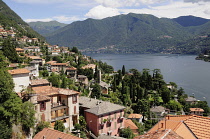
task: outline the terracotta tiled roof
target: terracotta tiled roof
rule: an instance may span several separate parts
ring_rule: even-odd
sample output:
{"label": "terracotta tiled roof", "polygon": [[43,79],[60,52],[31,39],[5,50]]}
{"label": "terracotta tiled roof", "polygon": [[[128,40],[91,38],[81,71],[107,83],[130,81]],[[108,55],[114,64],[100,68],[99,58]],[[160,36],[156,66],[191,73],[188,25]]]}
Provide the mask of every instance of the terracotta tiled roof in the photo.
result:
{"label": "terracotta tiled roof", "polygon": [[49,61],[45,64],[50,64],[51,65],[53,63],[57,63],[57,61]]}
{"label": "terracotta tiled roof", "polygon": [[73,67],[69,67],[71,68],[67,68],[66,70],[77,70],[77,68]]}
{"label": "terracotta tiled roof", "polygon": [[34,80],[29,81],[31,82],[30,85],[33,86],[47,84],[49,84],[49,81],[45,79],[38,79]]}
{"label": "terracotta tiled roof", "polygon": [[82,67],[82,69],[89,69],[87,68],[95,69],[96,67],[96,65],[94,64],[89,64],[87,65]]}
{"label": "terracotta tiled roof", "polygon": [[83,139],[69,134],[63,133],[65,132],[60,132],[60,131],[47,128],[44,128],[44,129],[35,135],[33,139],[45,139],[43,138],[48,139]]}
{"label": "terracotta tiled roof", "polygon": [[204,110],[200,108],[190,108],[190,111],[203,112],[204,112]]}
{"label": "terracotta tiled roof", "polygon": [[130,118],[141,118],[143,116],[140,114],[131,114],[127,117]]}
{"label": "terracotta tiled roof", "polygon": [[11,63],[11,65],[10,63],[8,67],[10,67],[14,68],[18,66],[18,63]]}
{"label": "terracotta tiled roof", "polygon": [[12,70],[8,70],[8,72],[12,75],[19,74],[23,74],[30,73],[30,71],[26,69],[14,69]]}
{"label": "terracotta tiled roof", "polygon": [[143,135],[134,137],[134,139],[184,139],[184,138],[180,136],[176,133],[173,131],[169,129],[170,130],[161,130],[155,131],[148,133],[147,133]]}
{"label": "terracotta tiled roof", "polygon": [[50,100],[51,98],[47,96],[42,95],[38,95],[37,97],[37,101],[39,101]]}
{"label": "terracotta tiled roof", "polygon": [[128,119],[127,118],[124,122],[125,127],[128,128],[128,127],[133,130],[137,130],[139,128],[131,121],[133,120]]}
{"label": "terracotta tiled roof", "polygon": [[66,66],[68,64],[64,63],[51,63],[52,66]]}
{"label": "terracotta tiled roof", "polygon": [[53,87],[49,86],[43,86],[39,87],[32,87],[33,91],[37,94],[44,95],[48,95],[61,94],[68,95],[79,94],[79,92],[73,90],[58,88]]}
{"label": "terracotta tiled roof", "polygon": [[18,51],[24,51],[24,49],[19,48],[15,48],[17,52]]}
{"label": "terracotta tiled roof", "polygon": [[209,139],[210,135],[210,118],[201,116],[193,115],[182,115],[180,116],[167,116],[166,119],[162,120],[151,129],[150,129],[149,133],[154,131],[161,130],[170,129],[172,130],[181,136],[185,138],[190,137],[190,139],[194,137],[194,138],[205,139]]}
{"label": "terracotta tiled roof", "polygon": [[29,58],[34,59],[43,59],[38,56],[28,56]]}

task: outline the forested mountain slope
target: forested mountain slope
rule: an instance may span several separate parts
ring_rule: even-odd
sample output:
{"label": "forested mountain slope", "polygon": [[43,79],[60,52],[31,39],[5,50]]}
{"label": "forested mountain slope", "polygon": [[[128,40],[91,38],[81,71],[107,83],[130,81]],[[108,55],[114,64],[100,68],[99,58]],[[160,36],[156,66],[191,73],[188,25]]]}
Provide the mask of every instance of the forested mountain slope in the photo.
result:
{"label": "forested mountain slope", "polygon": [[[177,50],[177,46],[181,46],[185,47],[184,45],[188,41],[196,36],[202,35],[206,35],[210,27],[210,22],[204,19],[197,18],[193,18],[196,22],[195,26],[186,25],[182,23],[177,19],[158,18],[152,15],[142,14],[135,14],[131,13],[129,14],[106,18],[101,20],[89,19],[82,21],[75,22],[64,27],[46,37],[47,41],[53,44],[57,44],[67,46],[75,46],[80,49],[84,49],[87,51],[100,51],[107,52],[130,53],[161,53],[159,52],[168,53],[182,53],[182,47]],[[190,22],[192,19],[188,19],[184,22]]]}

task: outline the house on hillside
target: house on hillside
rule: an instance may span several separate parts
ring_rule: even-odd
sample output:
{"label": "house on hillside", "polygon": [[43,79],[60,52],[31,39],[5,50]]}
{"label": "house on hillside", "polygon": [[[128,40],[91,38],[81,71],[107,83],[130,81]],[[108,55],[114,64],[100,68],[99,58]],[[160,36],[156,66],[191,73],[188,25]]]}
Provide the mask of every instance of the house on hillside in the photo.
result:
{"label": "house on hillside", "polygon": [[7,71],[11,74],[15,85],[14,90],[16,92],[20,92],[24,89],[26,89],[29,85],[29,75],[30,71],[24,68],[22,69],[17,69],[9,70]]}
{"label": "house on hillside", "polygon": [[17,53],[17,54],[24,53],[24,49],[19,48],[15,48],[15,49]]}
{"label": "house on hillside", "polygon": [[193,115],[203,116],[203,114],[204,110],[201,108],[190,108],[190,114]]}
{"label": "house on hillside", "polygon": [[167,113],[166,109],[162,106],[155,106],[151,108],[150,107],[150,112],[151,112],[155,113],[157,117],[161,117],[165,115],[163,114],[167,114]]}
{"label": "house on hillside", "polygon": [[76,79],[77,75],[77,68],[73,67],[68,68],[66,70],[66,74],[68,78],[71,78]]}
{"label": "house on hillside", "polygon": [[197,99],[193,97],[189,97],[185,99],[186,103],[189,104],[195,104],[197,101]]}
{"label": "house on hillside", "polygon": [[140,123],[142,123],[143,117],[143,115],[139,114],[129,114],[128,117],[128,119],[135,120]]}
{"label": "house on hillside", "polygon": [[126,119],[124,123],[125,124],[125,128],[130,128],[135,135],[136,135],[140,134],[138,132],[138,128],[133,122],[131,119]]}
{"label": "house on hillside", "polygon": [[38,56],[28,56],[28,58],[32,59],[34,61],[39,62],[40,65],[44,65],[45,64],[45,60],[41,58]]}
{"label": "house on hillside", "polygon": [[49,86],[46,86],[46,82],[43,82],[43,86],[41,86],[41,81],[38,83],[36,83],[35,87],[32,87],[32,90],[35,95],[30,99],[31,101],[35,106],[36,113],[36,117],[37,121],[46,121],[50,122],[52,127],[54,126],[56,120],[62,120],[64,123],[65,128],[67,128],[71,131],[74,127],[75,124],[78,123],[79,115],[79,100],[78,102],[79,96],[79,92],[73,90],[58,88],[53,87]]}
{"label": "house on hillside", "polygon": [[89,64],[84,66],[80,69],[92,69],[94,74],[95,72],[96,65],[94,64]]}
{"label": "house on hillside", "polygon": [[90,98],[86,97],[80,97],[79,99],[80,111],[82,115],[84,115],[87,124],[88,130],[89,130],[94,134],[97,136],[102,135],[100,134],[114,136],[119,136],[119,133],[120,129],[124,127],[124,111],[125,107],[120,105],[115,104],[108,102]]}
{"label": "house on hillside", "polygon": [[89,82],[87,76],[83,75],[78,75],[77,80],[78,78],[78,82],[82,83],[80,84],[88,85]]}
{"label": "house on hillside", "polygon": [[101,93],[104,94],[108,94],[109,92],[110,85],[105,82],[101,81],[99,84],[99,85],[101,88]]}
{"label": "house on hillside", "polygon": [[65,73],[67,68],[68,68],[68,64],[66,63],[51,63],[50,68],[52,73],[53,72],[55,71],[59,73],[63,70],[64,74]]}
{"label": "house on hillside", "polygon": [[36,134],[33,138],[34,139],[83,139],[78,137],[77,137],[70,134],[68,134],[63,132],[57,131],[59,130],[55,130],[48,128],[44,128],[44,129]]}
{"label": "house on hillside", "polygon": [[174,132],[180,136],[185,139],[208,139],[210,136],[210,118],[208,117],[199,116],[195,115],[175,115],[177,116],[172,115],[168,115],[162,120],[158,122],[155,126],[150,129],[147,133],[152,133],[156,131],[166,130],[170,130]]}

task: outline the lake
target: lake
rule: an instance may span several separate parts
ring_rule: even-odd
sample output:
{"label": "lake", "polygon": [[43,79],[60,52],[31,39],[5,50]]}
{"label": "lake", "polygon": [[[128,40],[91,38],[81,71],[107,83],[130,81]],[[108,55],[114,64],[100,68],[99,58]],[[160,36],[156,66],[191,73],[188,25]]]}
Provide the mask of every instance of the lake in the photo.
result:
{"label": "lake", "polygon": [[194,95],[197,99],[201,100],[206,100],[210,106],[210,63],[199,60],[195,60],[196,55],[188,55],[158,54],[85,54],[97,60],[100,60],[114,67],[115,71],[121,69],[124,64],[127,72],[128,70],[133,68],[137,69],[141,71],[145,68],[152,70],[155,69],[160,69],[165,81],[168,83],[170,82],[174,82],[179,86],[177,87],[182,87],[186,93],[190,96]]}

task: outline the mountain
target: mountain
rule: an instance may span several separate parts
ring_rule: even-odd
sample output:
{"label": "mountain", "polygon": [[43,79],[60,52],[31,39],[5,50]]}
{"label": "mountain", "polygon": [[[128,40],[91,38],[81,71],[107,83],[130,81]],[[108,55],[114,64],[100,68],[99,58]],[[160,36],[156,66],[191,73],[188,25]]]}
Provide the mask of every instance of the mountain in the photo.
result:
{"label": "mountain", "polygon": [[170,19],[164,18],[158,18],[152,15],[142,14],[135,14],[131,13],[129,14],[106,18],[101,20],[89,19],[82,21],[75,22],[64,27],[52,33],[46,37],[47,41],[52,44],[56,44],[73,47],[74,46],[78,47],[79,49],[83,49],[93,51],[100,49],[101,50],[110,52],[110,51],[126,53],[157,53],[165,51],[174,49],[174,47],[193,36],[187,29],[175,21]]}
{"label": "mountain", "polygon": [[181,25],[185,27],[194,26],[199,26],[204,24],[210,21],[209,19],[199,18],[201,17],[187,16],[181,16],[177,18],[172,19]]}
{"label": "mountain", "polygon": [[13,27],[17,33],[17,36],[23,36],[23,35],[27,36],[31,38],[38,38],[42,40],[44,40],[46,39],[31,28],[30,27],[26,22],[25,22],[12,10],[1,0],[0,1],[0,26],[1,24],[4,28],[8,28]]}
{"label": "mountain", "polygon": [[57,22],[58,21],[43,22],[37,21],[39,22],[30,22],[28,23],[31,28],[32,28],[40,34],[44,36],[47,34],[51,33],[65,26],[66,26],[66,24]]}

